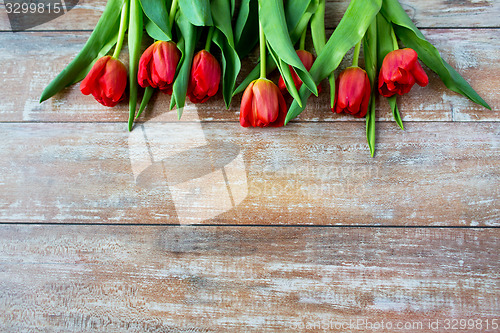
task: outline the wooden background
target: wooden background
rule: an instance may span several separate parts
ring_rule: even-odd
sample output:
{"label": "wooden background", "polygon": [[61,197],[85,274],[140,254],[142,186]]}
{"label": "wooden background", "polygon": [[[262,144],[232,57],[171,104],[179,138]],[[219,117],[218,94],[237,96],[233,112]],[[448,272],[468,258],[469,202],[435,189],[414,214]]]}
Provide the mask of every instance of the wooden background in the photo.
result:
{"label": "wooden background", "polygon": [[[499,332],[500,310],[499,200],[500,2],[495,0],[475,1],[413,0],[400,1],[416,24],[441,53],[492,106],[491,112],[446,89],[435,74],[429,72],[430,84],[425,88],[416,87],[399,101],[406,131],[399,130],[385,101],[380,100],[377,109],[377,150],[375,158],[369,157],[363,121],[331,113],[328,94],[310,99],[306,111],[289,126],[279,129],[246,129],[239,127],[239,96],[226,111],[220,95],[201,107],[188,104],[179,123],[168,109],[169,96],[158,95],[132,134],[126,132],[127,104],[109,110],[80,93],[78,86],[71,87],[42,104],[37,103],[42,90],[82,47],[106,5],[104,0],[87,0],[57,19],[27,31],[11,33],[4,3],[0,1],[0,192],[0,332],[142,332],[309,331],[354,332],[369,331],[410,332]],[[215,190],[201,186],[204,201],[186,199],[180,204],[164,188],[179,187],[180,180],[159,179],[154,167],[148,177],[134,174],[142,155],[134,151],[134,133],[144,133],[152,150],[173,144],[168,132],[179,134],[186,149],[197,145],[220,146],[219,159],[232,155],[238,163],[223,172],[227,191],[232,193],[230,205]],[[204,151],[195,150],[199,155],[178,155],[168,167],[175,174],[203,175]],[[348,1],[328,1],[327,22],[330,31],[337,25]],[[207,220],[211,205],[224,211]],[[213,161],[207,172],[219,172],[222,166]],[[387,325],[378,330],[368,325]]]}

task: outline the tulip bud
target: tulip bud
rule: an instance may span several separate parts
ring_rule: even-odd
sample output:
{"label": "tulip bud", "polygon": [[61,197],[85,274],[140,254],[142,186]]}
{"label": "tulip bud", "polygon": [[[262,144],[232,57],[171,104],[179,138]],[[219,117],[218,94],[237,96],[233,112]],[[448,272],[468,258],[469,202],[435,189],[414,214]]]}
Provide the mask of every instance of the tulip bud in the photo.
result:
{"label": "tulip bud", "polygon": [[380,94],[386,97],[390,97],[396,94],[402,95],[408,93],[416,82],[418,84],[423,87],[428,84],[428,77],[418,61],[418,54],[412,49],[407,48],[395,50],[387,54],[380,69],[378,87]]}
{"label": "tulip bud", "polygon": [[104,106],[112,107],[125,98],[125,91],[127,84],[127,69],[119,60],[110,56],[104,56],[97,61],[83,80],[80,85],[80,89],[83,94],[86,95],[92,94],[96,100]]}
{"label": "tulip bud", "polygon": [[221,77],[221,67],[215,57],[205,50],[200,50],[194,57],[187,93],[192,103],[203,103],[213,96],[217,93]]}
{"label": "tulip bud", "polygon": [[268,126],[277,127],[283,126],[286,117],[287,111],[286,103],[278,87],[271,81],[267,79],[261,78],[251,82],[244,92],[242,99],[240,110],[240,122],[241,126],[246,127],[252,126],[255,127],[264,127]]}
{"label": "tulip bud", "polygon": [[163,92],[170,94],[172,93],[172,87],[176,71],[181,55],[181,54],[174,42],[157,41],[146,49],[139,61],[138,78],[139,85],[144,88],[150,86],[154,88],[158,88]]}
{"label": "tulip bud", "polygon": [[331,110],[337,113],[345,112],[360,118],[365,116],[367,112],[370,99],[371,89],[370,82],[367,73],[362,69],[358,67],[349,67],[340,73],[340,74],[336,81],[336,86],[334,108]]}
{"label": "tulip bud", "polygon": [[[313,54],[307,51],[303,50],[297,50],[296,52],[299,58],[304,65],[305,69],[309,71],[312,66],[314,62],[314,58]],[[296,86],[297,90],[301,87],[302,83],[302,81],[298,76],[291,66],[289,66],[295,86]],[[281,75],[278,82],[278,86],[281,92],[284,93],[288,92],[283,78]]]}

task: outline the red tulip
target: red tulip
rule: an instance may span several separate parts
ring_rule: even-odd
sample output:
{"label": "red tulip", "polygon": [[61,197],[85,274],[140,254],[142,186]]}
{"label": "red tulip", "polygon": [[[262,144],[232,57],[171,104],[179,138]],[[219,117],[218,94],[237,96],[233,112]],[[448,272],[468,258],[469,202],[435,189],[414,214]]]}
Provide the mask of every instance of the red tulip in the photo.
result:
{"label": "red tulip", "polygon": [[[307,51],[303,50],[297,50],[296,52],[304,66],[309,72],[314,62],[315,58],[313,54]],[[297,90],[300,88],[303,82],[298,76],[291,66],[289,66],[295,86],[296,86]],[[288,92],[283,78],[280,76],[278,83],[278,86],[282,93],[284,94]],[[321,86],[318,86],[318,92],[321,92]]]}
{"label": "red tulip", "polygon": [[252,126],[255,127],[264,127],[268,126],[277,127],[283,126],[286,117],[287,111],[286,103],[278,87],[270,80],[261,78],[251,82],[244,92],[242,99],[240,110],[240,122],[241,126],[246,127]]}
{"label": "red tulip", "polygon": [[378,87],[380,94],[386,97],[390,97],[396,94],[402,95],[409,92],[415,83],[415,82],[424,88],[428,83],[428,77],[418,61],[418,54],[412,49],[407,48],[403,49],[398,49],[387,54],[383,61],[379,75]]}
{"label": "red tulip", "polygon": [[172,93],[172,87],[176,71],[181,55],[181,54],[174,42],[157,41],[147,48],[139,60],[138,79],[140,86],[144,88],[150,86],[154,88],[158,88],[163,92],[170,94]]}
{"label": "red tulip", "polygon": [[349,67],[340,73],[340,74],[336,81],[336,86],[334,108],[331,110],[338,113],[345,112],[360,118],[366,115],[370,99],[371,89],[370,82],[368,76],[364,70],[358,67]]}
{"label": "red tulip", "polygon": [[97,61],[86,76],[81,83],[80,88],[81,92],[85,95],[92,94],[97,101],[105,106],[112,107],[125,98],[125,91],[127,84],[127,69],[119,60],[110,56],[105,56],[97,60]]}
{"label": "red tulip", "polygon": [[200,50],[194,57],[187,94],[193,103],[202,103],[206,101],[217,93],[221,77],[221,67],[215,57],[205,50]]}

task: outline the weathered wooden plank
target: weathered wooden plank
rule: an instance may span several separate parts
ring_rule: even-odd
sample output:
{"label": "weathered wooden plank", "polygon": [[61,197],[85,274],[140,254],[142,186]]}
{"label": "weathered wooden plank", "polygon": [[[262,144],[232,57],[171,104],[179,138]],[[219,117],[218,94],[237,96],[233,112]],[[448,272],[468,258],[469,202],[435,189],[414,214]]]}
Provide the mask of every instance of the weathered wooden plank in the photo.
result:
{"label": "weathered wooden plank", "polygon": [[[80,0],[77,5],[66,13],[48,22],[29,29],[34,31],[39,30],[93,30],[103,12],[107,2],[106,0]],[[4,0],[0,0],[0,31],[12,31],[13,28],[9,20]]]}
{"label": "weathered wooden plank", "polygon": [[[128,117],[128,107],[126,102],[112,109],[100,105],[90,96],[83,96],[79,90],[79,85],[75,85],[42,104],[37,103],[44,88],[66,65],[80,50],[89,34],[88,33],[32,33],[0,34],[0,60],[3,64],[0,70],[4,86],[0,93],[0,121],[126,121]],[[425,32],[428,37],[441,51],[443,55],[471,84],[486,100],[492,106],[493,112],[472,103],[468,99],[446,89],[437,76],[429,70],[430,84],[424,88],[416,86],[410,93],[399,100],[400,108],[405,121],[474,121],[478,120],[495,121],[499,119],[498,111],[500,107],[500,90],[492,88],[500,85],[500,63],[498,59],[500,47],[497,30],[430,30]],[[225,109],[222,98],[220,93],[209,102],[202,105],[194,105],[188,102],[186,109],[196,110],[200,119],[207,121],[238,121],[240,95],[236,97],[229,111]],[[299,119],[303,121],[365,121],[348,116],[333,114],[329,108],[330,103],[327,83],[324,82],[323,94],[319,98],[311,97],[306,110]],[[157,94],[143,119],[149,120],[168,110],[170,97],[163,94]],[[377,113],[379,119],[392,121],[393,117],[385,100],[381,98]],[[252,67],[251,60],[247,60],[250,64],[243,67],[247,70]],[[341,68],[349,66],[347,58]]]}
{"label": "weathered wooden plank", "polygon": [[3,137],[0,147],[0,222],[12,222],[173,223],[190,224],[205,223],[222,224],[417,225],[498,226],[500,219],[500,178],[499,123],[408,123],[404,133],[394,123],[377,123],[377,158],[370,158],[366,144],[364,123],[355,122],[333,123],[298,123],[279,129],[243,129],[236,123],[174,122],[175,112],[166,113],[163,122],[152,122],[139,126],[129,135],[122,124],[80,123],[0,124]]}
{"label": "weathered wooden plank", "polygon": [[[476,1],[462,1],[458,2],[446,0],[401,0],[400,2],[417,26],[422,27],[499,27],[498,17],[500,16],[500,3],[494,0]],[[76,6],[65,14],[51,21],[31,29],[32,30],[92,30],[97,22],[106,4],[106,0],[80,0]],[[338,24],[349,2],[345,0],[329,0],[327,4],[325,21],[328,27],[332,28]],[[0,30],[9,31],[11,27],[3,0],[0,3]]]}
{"label": "weathered wooden plank", "polygon": [[[214,227],[7,226],[2,225],[0,231],[0,330],[8,332],[34,331],[53,332],[240,332],[245,331],[268,332],[301,331],[357,332],[368,331],[400,332],[404,324],[409,332],[446,332],[445,325],[465,319],[466,332],[496,332],[491,323],[499,321],[500,306],[499,301],[500,229],[308,228]],[[383,325],[383,329],[369,329],[371,325]]]}
{"label": "weathered wooden plank", "polygon": [[[494,0],[478,1],[461,1],[439,0],[401,0],[399,1],[414,23],[419,27],[432,27],[436,28],[461,27],[499,27],[498,17],[500,16],[500,3]],[[332,24],[337,25],[350,1],[333,0],[335,1],[327,1],[325,21]]]}

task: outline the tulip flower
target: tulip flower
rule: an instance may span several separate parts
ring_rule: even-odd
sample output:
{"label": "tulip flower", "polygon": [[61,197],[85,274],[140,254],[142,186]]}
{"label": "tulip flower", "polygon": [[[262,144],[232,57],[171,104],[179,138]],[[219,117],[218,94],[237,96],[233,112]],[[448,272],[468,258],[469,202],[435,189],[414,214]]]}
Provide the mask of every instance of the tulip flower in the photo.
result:
{"label": "tulip flower", "polygon": [[104,106],[113,107],[125,97],[125,91],[127,84],[127,68],[117,59],[110,56],[105,56],[99,59],[98,59],[80,85],[81,92],[85,95],[92,94],[96,100]]}
{"label": "tulip flower", "polygon": [[171,94],[176,71],[181,55],[181,54],[174,42],[157,41],[147,48],[142,55],[139,61],[138,78],[139,85],[144,88],[150,86],[154,88],[158,88],[164,93]]}
{"label": "tulip flower", "polygon": [[278,127],[283,126],[286,117],[287,111],[286,103],[278,87],[270,80],[264,78],[260,78],[251,82],[244,92],[242,99],[240,110],[240,122],[241,126],[246,127],[252,126],[255,127],[265,127],[269,126],[274,127]]}
{"label": "tulip flower", "polygon": [[360,118],[365,116],[367,112],[370,99],[371,89],[370,82],[367,73],[359,67],[350,67],[341,72],[336,81],[336,86],[334,108],[331,110],[338,113],[344,112]]}
{"label": "tulip flower", "polygon": [[398,49],[388,53],[384,59],[380,70],[378,87],[380,94],[386,97],[390,97],[396,94],[402,95],[408,93],[415,83],[423,87],[428,84],[428,77],[418,61],[418,54],[412,49],[406,48],[404,49]]}
{"label": "tulip flower", "polygon": [[[313,64],[315,59],[312,53],[309,52],[304,50],[297,50],[296,52],[301,61],[304,65],[305,69],[309,71],[311,68]],[[301,87],[302,83],[302,81],[295,72],[291,66],[289,66],[295,86],[296,86],[297,90]],[[286,93],[287,89],[284,81],[281,75],[278,82],[278,86],[282,93]],[[319,85],[318,92],[322,91],[321,90]]]}
{"label": "tulip flower", "polygon": [[212,54],[205,50],[201,50],[194,56],[190,78],[187,93],[192,103],[203,103],[213,96],[217,93],[221,77],[221,68],[218,62]]}

